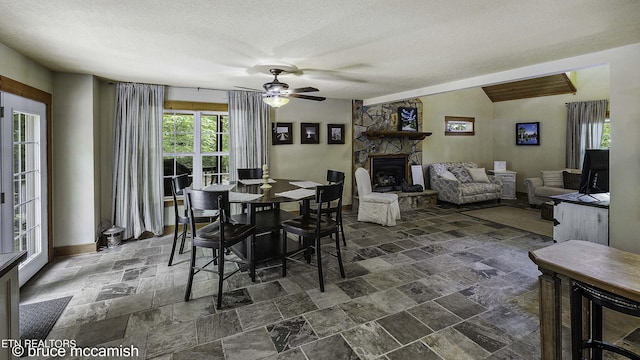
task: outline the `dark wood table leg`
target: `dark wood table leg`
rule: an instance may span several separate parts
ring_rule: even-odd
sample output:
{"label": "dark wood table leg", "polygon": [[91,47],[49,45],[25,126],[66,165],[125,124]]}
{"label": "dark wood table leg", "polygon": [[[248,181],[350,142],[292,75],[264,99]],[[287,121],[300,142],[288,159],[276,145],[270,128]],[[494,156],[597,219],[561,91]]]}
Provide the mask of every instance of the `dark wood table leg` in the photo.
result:
{"label": "dark wood table leg", "polygon": [[572,360],[581,360],[583,357],[583,311],[583,297],[579,289],[572,284],[570,295],[570,308],[571,330],[571,346]]}
{"label": "dark wood table leg", "polygon": [[[256,237],[255,230],[251,237],[251,241],[250,245],[247,250],[247,258],[249,261],[251,281],[255,283],[256,277],[256,264],[255,255]],[[247,206],[247,210],[250,215],[250,224],[256,225],[256,208],[254,204],[250,203]]]}
{"label": "dark wood table leg", "polygon": [[561,291],[560,280],[555,273],[539,268],[542,273],[539,277],[539,300],[540,304],[539,308],[541,345],[541,359],[546,360],[555,360],[562,359],[562,342],[561,319]]}

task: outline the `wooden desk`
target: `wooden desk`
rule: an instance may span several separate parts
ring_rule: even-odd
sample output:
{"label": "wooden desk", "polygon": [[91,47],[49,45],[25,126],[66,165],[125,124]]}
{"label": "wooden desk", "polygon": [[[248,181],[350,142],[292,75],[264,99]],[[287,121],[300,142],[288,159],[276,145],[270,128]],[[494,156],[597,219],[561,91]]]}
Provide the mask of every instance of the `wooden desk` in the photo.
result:
{"label": "wooden desk", "polygon": [[627,252],[606,246],[586,241],[576,240],[571,240],[529,252],[530,259],[537,265],[542,273],[539,277],[540,306],[539,310],[541,341],[541,359],[562,359],[561,305],[561,292],[559,275],[565,276],[569,278],[618,295],[640,303],[640,255]]}

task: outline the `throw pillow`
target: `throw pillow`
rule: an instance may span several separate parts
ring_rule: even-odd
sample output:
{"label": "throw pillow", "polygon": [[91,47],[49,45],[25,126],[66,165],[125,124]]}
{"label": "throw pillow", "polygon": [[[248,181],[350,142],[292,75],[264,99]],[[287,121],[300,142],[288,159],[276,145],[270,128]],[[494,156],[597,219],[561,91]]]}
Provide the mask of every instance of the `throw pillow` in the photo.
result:
{"label": "throw pillow", "polygon": [[466,169],[470,175],[474,182],[486,183],[490,182],[486,174],[485,169],[486,168],[466,168]]}
{"label": "throw pillow", "polygon": [[454,174],[447,170],[441,174],[441,177],[445,179],[459,181]]}
{"label": "throw pillow", "polygon": [[450,172],[462,183],[468,183],[472,182],[472,179],[468,172],[464,167],[460,166],[456,166],[452,168],[451,167]]}
{"label": "throw pillow", "polygon": [[581,174],[579,173],[572,173],[567,171],[563,171],[563,176],[564,188],[567,189],[579,190],[580,183],[581,179]]}
{"label": "throw pillow", "polygon": [[564,188],[564,183],[563,179],[562,170],[558,170],[546,171],[541,171],[543,183],[543,185],[547,187]]}

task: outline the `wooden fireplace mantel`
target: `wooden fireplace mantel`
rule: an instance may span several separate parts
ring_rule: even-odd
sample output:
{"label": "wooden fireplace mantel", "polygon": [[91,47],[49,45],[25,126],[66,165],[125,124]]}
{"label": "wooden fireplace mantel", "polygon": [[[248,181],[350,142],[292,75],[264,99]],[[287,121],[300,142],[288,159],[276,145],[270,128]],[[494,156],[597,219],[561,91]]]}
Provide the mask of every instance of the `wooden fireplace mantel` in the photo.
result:
{"label": "wooden fireplace mantel", "polygon": [[371,140],[377,140],[385,138],[400,138],[405,137],[411,140],[422,140],[433,133],[429,132],[424,132],[402,131],[395,131],[373,130],[369,130],[361,133]]}

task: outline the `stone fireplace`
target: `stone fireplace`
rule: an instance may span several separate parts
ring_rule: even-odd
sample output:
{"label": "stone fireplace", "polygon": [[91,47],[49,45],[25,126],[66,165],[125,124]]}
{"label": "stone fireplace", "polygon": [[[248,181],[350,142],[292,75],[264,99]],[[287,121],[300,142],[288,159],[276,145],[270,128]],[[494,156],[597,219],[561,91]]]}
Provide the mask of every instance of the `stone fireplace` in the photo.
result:
{"label": "stone fireplace", "polygon": [[396,154],[392,155],[369,155],[371,180],[373,191],[378,192],[401,191],[401,184],[403,180],[408,179],[408,154]]}
{"label": "stone fireplace", "polygon": [[[399,107],[409,107],[417,109],[418,132],[428,132],[423,127],[422,111],[424,106],[419,98],[415,98],[397,102],[365,106],[361,100],[353,100],[353,171],[359,167],[363,167],[370,173],[373,190],[377,192],[392,191],[397,193],[401,211],[435,206],[437,201],[437,192],[427,189],[422,192],[415,193],[401,192],[401,183],[403,179],[412,184],[410,165],[422,165],[422,144],[424,137],[414,137],[399,130],[397,115]],[[353,196],[352,205],[357,208],[358,204],[356,183],[353,176]]]}
{"label": "stone fireplace", "polygon": [[411,107],[417,109],[418,131],[426,131],[423,127],[422,111],[423,105],[419,97],[402,101],[368,106],[364,106],[361,100],[354,100],[353,105],[353,171],[359,167],[365,168],[373,179],[372,158],[387,157],[400,157],[404,158],[405,176],[398,179],[397,190],[388,191],[400,191],[399,183],[404,177],[411,185],[410,165],[418,165],[422,163],[422,140],[418,140],[405,136],[373,138],[363,134],[370,130],[387,131],[398,130],[397,119],[398,107]]}

